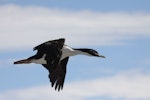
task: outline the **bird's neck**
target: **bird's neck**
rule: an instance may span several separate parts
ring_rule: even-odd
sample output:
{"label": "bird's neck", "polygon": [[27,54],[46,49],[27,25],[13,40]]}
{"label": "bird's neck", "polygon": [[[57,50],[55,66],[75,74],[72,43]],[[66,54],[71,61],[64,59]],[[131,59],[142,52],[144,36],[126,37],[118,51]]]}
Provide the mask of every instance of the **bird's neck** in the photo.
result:
{"label": "bird's neck", "polygon": [[85,52],[83,52],[83,49],[75,49],[68,46],[64,46],[62,50],[62,55],[61,60],[65,58],[70,56],[81,55],[85,55],[89,56],[91,55]]}
{"label": "bird's neck", "polygon": [[91,56],[93,56],[86,52],[87,49],[84,49],[80,48],[81,49],[74,49],[75,55],[82,55]]}

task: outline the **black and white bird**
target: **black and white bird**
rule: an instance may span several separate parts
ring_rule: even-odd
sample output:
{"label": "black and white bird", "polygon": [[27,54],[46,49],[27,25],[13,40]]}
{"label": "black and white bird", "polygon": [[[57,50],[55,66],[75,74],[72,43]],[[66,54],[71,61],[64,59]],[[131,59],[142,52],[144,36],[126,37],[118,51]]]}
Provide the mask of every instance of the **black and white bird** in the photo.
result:
{"label": "black and white bird", "polygon": [[98,54],[98,52],[92,49],[84,49],[86,48],[79,49],[75,49],[68,46],[64,44],[65,40],[64,38],[61,38],[59,39],[48,41],[39,45],[33,48],[35,49],[32,50],[37,50],[37,51],[36,55],[30,57],[26,59],[20,60],[13,63],[16,64],[27,64],[31,63],[42,64],[49,72],[49,76],[52,87],[55,86],[55,90],[58,90],[63,89],[64,82],[66,73],[66,69],[67,63],[69,59],[70,56],[79,55],[79,54],[82,55],[92,56],[105,58],[105,56]]}

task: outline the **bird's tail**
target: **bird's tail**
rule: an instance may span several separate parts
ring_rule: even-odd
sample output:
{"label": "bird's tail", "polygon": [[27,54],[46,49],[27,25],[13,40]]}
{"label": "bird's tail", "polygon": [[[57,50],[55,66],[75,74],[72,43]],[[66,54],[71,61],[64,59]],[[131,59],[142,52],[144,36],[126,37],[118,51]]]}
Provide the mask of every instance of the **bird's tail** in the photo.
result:
{"label": "bird's tail", "polygon": [[31,63],[31,60],[29,59],[22,59],[24,60],[15,61],[14,64],[27,64]]}

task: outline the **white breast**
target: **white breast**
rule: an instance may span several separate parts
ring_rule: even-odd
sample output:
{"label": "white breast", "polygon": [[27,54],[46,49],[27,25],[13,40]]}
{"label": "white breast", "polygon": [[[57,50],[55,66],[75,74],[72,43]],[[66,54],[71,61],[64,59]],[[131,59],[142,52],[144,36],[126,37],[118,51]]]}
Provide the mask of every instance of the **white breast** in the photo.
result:
{"label": "white breast", "polygon": [[61,60],[67,57],[76,55],[74,51],[75,50],[70,47],[66,45],[64,45],[62,49],[62,53]]}

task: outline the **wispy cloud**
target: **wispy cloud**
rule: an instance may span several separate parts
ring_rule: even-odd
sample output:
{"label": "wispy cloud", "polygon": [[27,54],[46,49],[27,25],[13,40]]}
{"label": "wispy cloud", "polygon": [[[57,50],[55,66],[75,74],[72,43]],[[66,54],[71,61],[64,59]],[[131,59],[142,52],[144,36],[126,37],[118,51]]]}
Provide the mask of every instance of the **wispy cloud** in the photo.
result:
{"label": "wispy cloud", "polygon": [[145,74],[138,72],[127,73],[125,72],[126,73],[121,73],[111,77],[105,78],[101,78],[90,80],[85,80],[78,82],[78,81],[65,84],[65,86],[64,90],[58,93],[51,89],[50,85],[35,87],[23,89],[13,90],[2,92],[0,94],[0,99],[3,100],[34,100],[32,99],[40,100],[44,98],[46,100],[54,99],[57,100],[61,100],[59,99],[66,100],[86,100],[87,98],[94,97],[101,97],[106,96],[112,98],[110,99],[115,99],[122,98],[125,100],[146,100],[150,99],[150,94],[149,96],[150,89],[149,85],[150,83],[150,76],[149,74]]}
{"label": "wispy cloud", "polygon": [[128,39],[150,36],[150,14],[148,13],[122,13],[118,12],[112,13],[104,13],[88,11],[78,11],[74,12],[65,10],[57,9],[52,9],[48,8],[31,6],[27,7],[22,7],[15,5],[7,5],[3,6],[0,6],[0,28],[0,44],[2,48],[2,49],[6,50],[11,48],[11,49],[31,47],[32,46],[48,40],[56,38],[63,37],[67,38],[67,42],[70,44],[75,45],[112,45],[121,43],[117,41]]}

